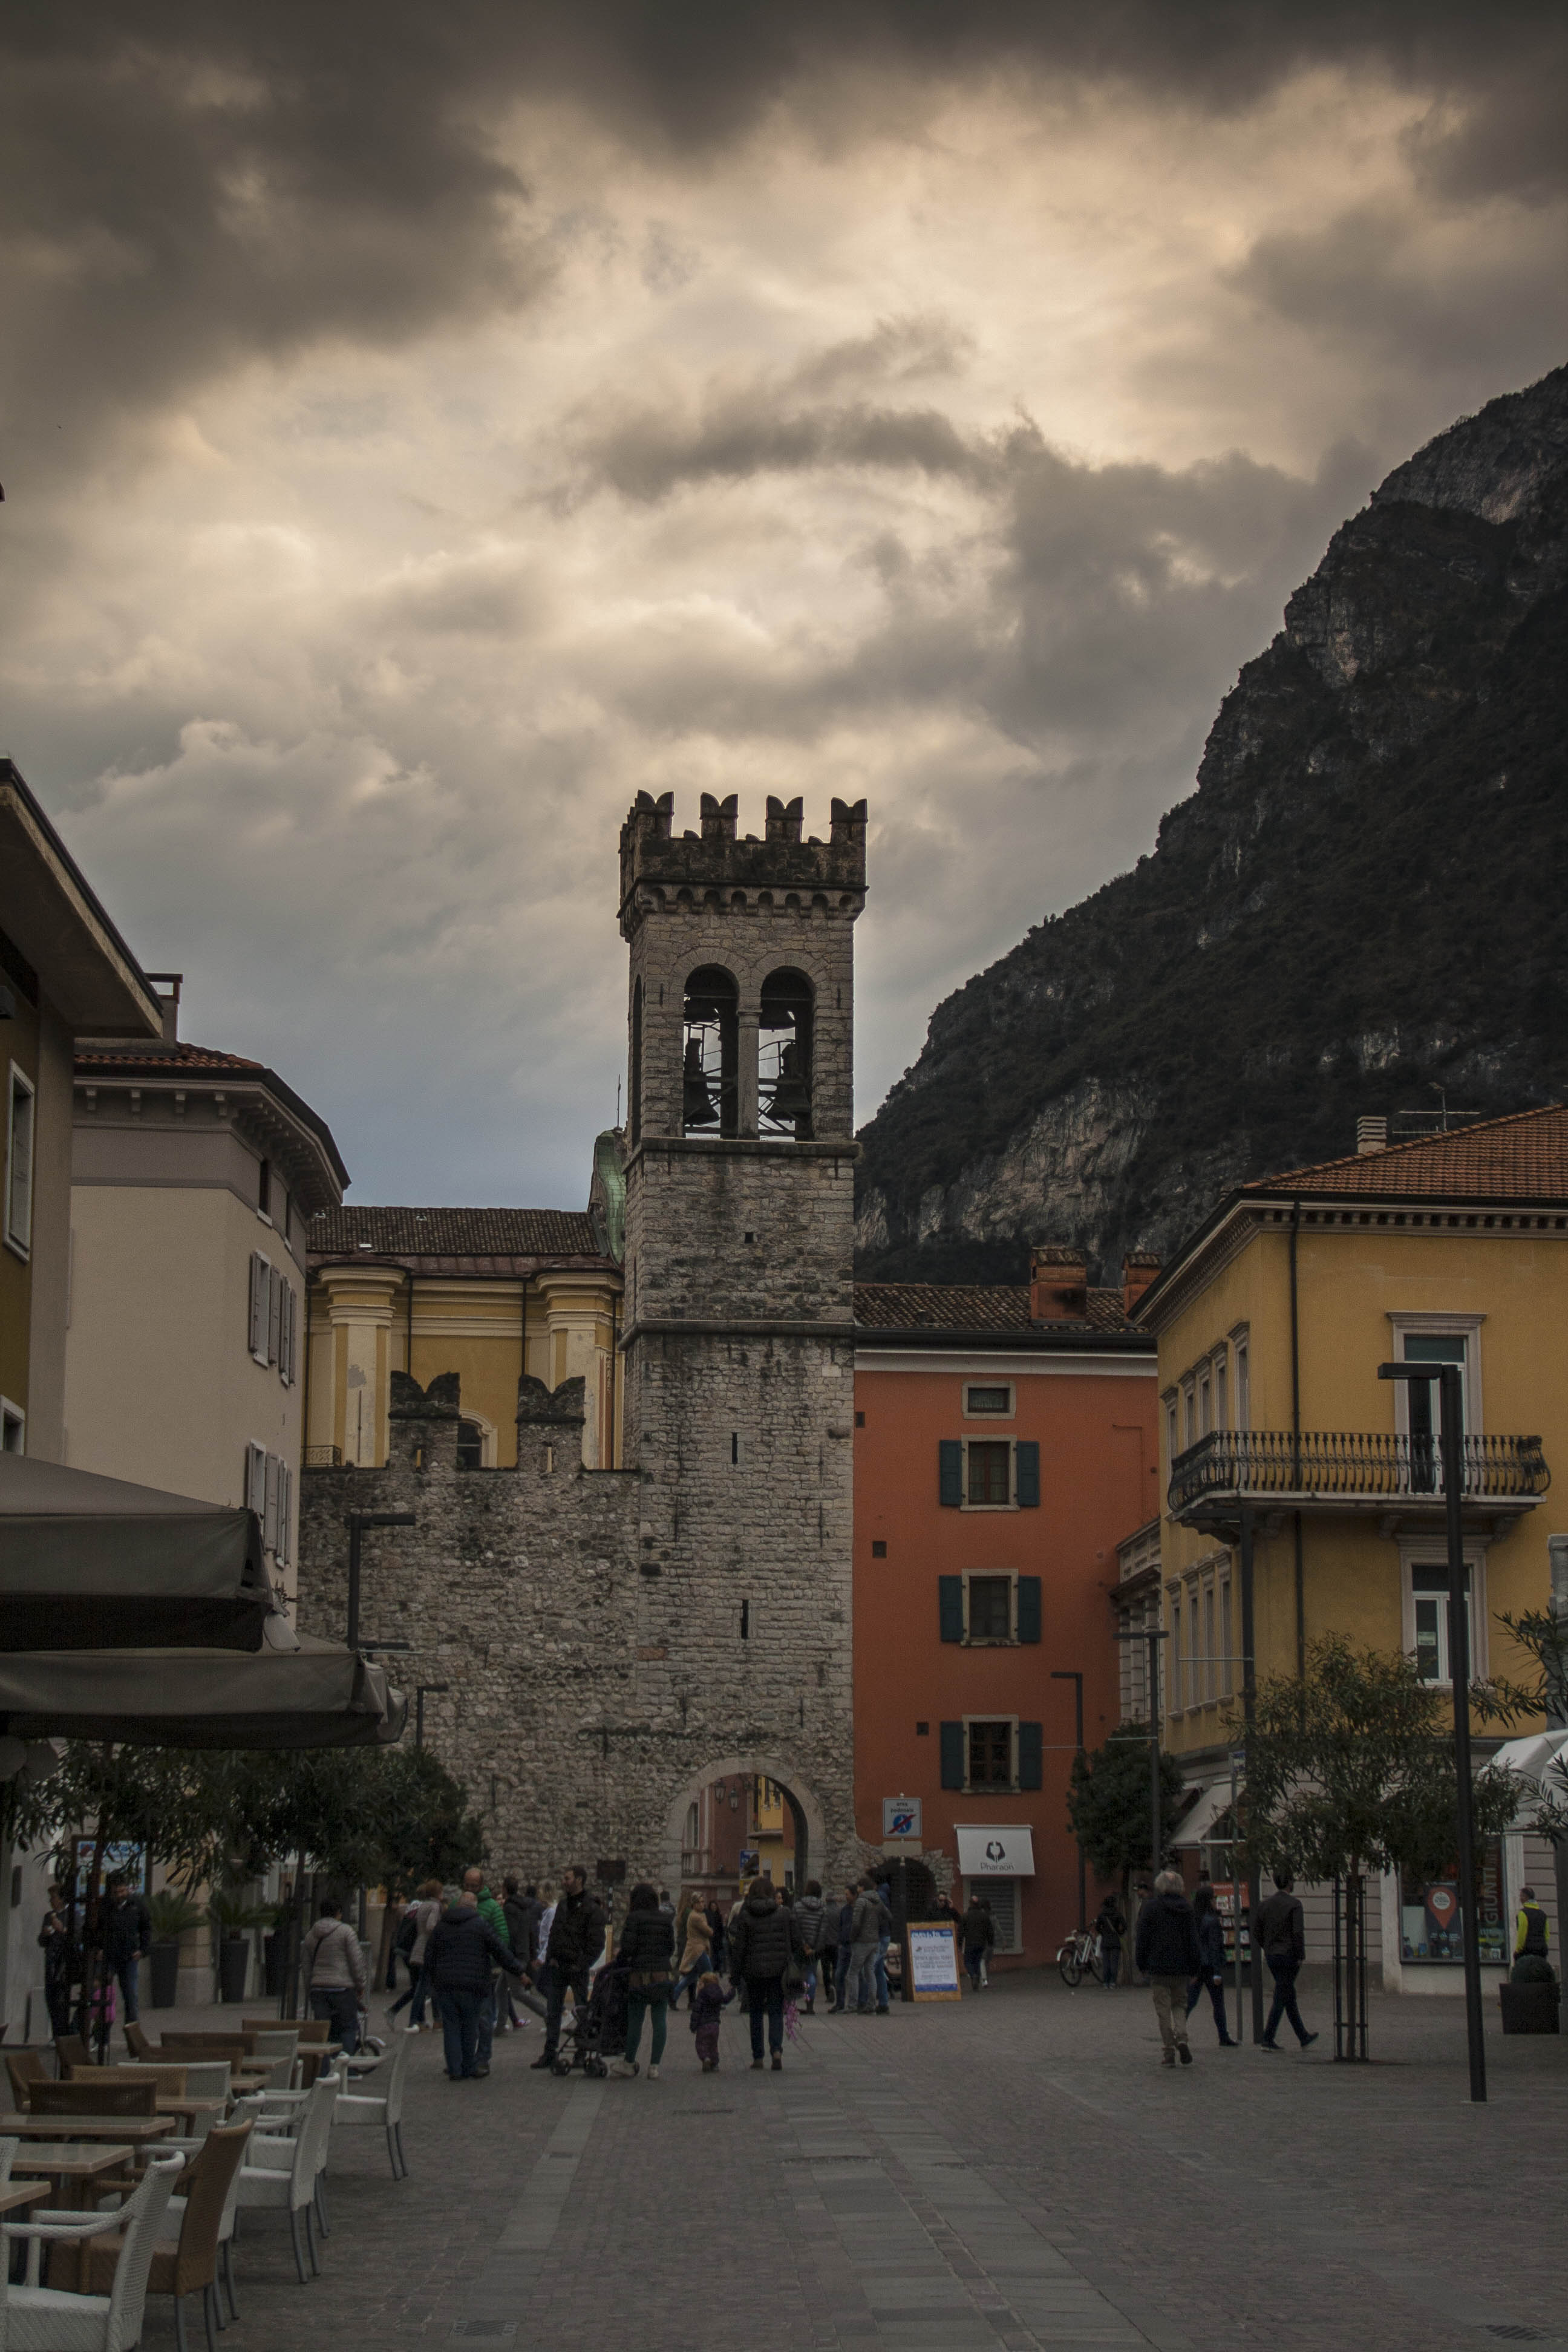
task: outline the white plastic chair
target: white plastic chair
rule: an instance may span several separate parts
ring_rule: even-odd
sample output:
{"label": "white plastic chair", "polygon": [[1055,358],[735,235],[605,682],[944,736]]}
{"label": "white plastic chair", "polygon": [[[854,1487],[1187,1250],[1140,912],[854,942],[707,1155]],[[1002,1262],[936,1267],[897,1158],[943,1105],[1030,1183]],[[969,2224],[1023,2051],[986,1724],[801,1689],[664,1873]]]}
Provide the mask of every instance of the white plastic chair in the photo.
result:
{"label": "white plastic chair", "polygon": [[[304,2284],[321,2270],[315,2253],[313,2221],[318,2173],[323,2162],[338,2087],[335,2076],[325,2076],[308,2094],[298,2130],[293,2138],[264,2137],[255,2133],[247,2149],[247,2161],[238,2173],[237,2207],[288,2210],[300,2283]],[[307,2273],[304,2251],[309,2251],[310,2269]],[[303,2250],[300,2232],[300,2214],[304,2216]]]}
{"label": "white plastic chair", "polygon": [[[4,2291],[6,2264],[0,2263],[6,2352],[132,2352],[141,2340],[153,2252],[184,2156],[154,2156],[140,2185],[122,2208],[81,2216],[43,2210],[25,2222],[4,2224],[4,2239],[28,2241],[27,2282]],[[124,2232],[110,2294],[79,2294],[37,2284],[43,2244],[75,2244],[111,2231]]]}
{"label": "white plastic chair", "polygon": [[339,2092],[334,2118],[337,2126],[379,2126],[384,2128],[394,2179],[406,2177],[408,2170],[401,2144],[401,2122],[404,2080],[416,2028],[399,2027],[390,2055],[383,2061],[379,2071],[368,2079],[377,2087],[366,2093],[356,2087]]}

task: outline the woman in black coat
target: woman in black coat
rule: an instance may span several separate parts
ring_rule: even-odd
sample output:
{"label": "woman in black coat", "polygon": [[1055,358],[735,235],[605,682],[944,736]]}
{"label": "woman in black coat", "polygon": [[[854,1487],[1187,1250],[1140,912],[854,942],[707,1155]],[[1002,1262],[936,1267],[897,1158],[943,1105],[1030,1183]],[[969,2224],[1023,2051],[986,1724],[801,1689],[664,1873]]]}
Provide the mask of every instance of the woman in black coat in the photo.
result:
{"label": "woman in black coat", "polygon": [[616,2070],[622,2076],[635,2076],[638,2071],[637,2057],[645,2016],[652,2011],[648,2079],[657,2079],[666,2043],[674,1955],[675,1926],[674,1916],[660,1909],[658,1889],[647,1883],[638,1883],[630,1893],[627,1916],[616,1955],[628,1968],[626,2052]]}
{"label": "woman in black coat", "polygon": [[1224,1928],[1210,1886],[1199,1885],[1192,1900],[1201,1962],[1200,1971],[1189,1985],[1186,2007],[1189,2017],[1205,1988],[1209,1992],[1221,2047],[1237,2046],[1229,2034],[1224,1989],[1225,1948]]}

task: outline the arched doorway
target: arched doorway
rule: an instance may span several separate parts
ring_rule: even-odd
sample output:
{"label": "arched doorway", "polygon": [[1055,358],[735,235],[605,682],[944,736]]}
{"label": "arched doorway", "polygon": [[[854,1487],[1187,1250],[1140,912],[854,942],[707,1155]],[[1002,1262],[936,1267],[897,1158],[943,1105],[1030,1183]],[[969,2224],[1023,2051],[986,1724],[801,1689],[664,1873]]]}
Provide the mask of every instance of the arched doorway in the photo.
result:
{"label": "arched doorway", "polygon": [[773,1755],[751,1753],[718,1757],[682,1784],[667,1812],[664,1881],[670,1886],[699,1887],[723,1896],[738,1892],[742,1883],[763,1874],[798,1890],[810,1876],[820,1876],[827,1862],[823,1810],[815,1793],[788,1762]]}

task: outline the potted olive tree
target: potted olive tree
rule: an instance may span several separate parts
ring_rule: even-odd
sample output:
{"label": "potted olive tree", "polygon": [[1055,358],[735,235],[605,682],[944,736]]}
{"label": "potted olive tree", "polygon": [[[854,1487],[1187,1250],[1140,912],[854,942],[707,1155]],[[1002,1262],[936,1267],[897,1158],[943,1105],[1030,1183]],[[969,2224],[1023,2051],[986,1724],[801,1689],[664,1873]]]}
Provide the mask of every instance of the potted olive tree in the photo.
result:
{"label": "potted olive tree", "polygon": [[180,1960],[180,1938],[184,1933],[203,1923],[204,1913],[185,1893],[169,1887],[151,1896],[149,1906],[153,1939],[149,1954],[152,2007],[163,2009],[175,2006]]}

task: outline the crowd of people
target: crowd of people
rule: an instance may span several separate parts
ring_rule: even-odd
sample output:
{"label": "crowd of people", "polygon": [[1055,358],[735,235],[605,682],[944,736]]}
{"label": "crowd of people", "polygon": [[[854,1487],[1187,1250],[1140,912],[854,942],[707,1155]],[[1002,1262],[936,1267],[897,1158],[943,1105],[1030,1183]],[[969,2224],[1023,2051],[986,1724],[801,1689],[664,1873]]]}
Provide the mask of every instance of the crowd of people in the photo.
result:
{"label": "crowd of people", "polygon": [[[717,2069],[722,2011],[738,1999],[748,2019],[752,2068],[782,2068],[788,2012],[879,2016],[891,2011],[887,1960],[893,1933],[890,1889],[870,1874],[846,1885],[834,1904],[814,1878],[797,1894],[760,1876],[728,1906],[697,1891],[677,1903],[667,1890],[645,1882],[633,1887],[618,1927],[581,1867],[565,1870],[560,1888],[504,1876],[499,1899],[477,1866],[454,1888],[429,1880],[405,1906],[392,1939],[393,1970],[403,1960],[409,1981],[386,2015],[444,2032],[447,2074],[453,2080],[481,2079],[489,2073],[495,2034],[539,2025],[543,2043],[532,2065],[542,2072],[557,2065],[566,2011],[585,2011],[598,1971],[615,1963],[626,1979],[625,2051],[616,2070],[627,2077],[640,2072],[643,2034],[647,2032],[647,2075],[657,2080],[666,2053],[669,2017],[686,1999],[698,2059],[704,2072]],[[353,2032],[348,2006],[363,1997],[362,1954],[331,1931],[337,1915],[325,1913],[311,1935],[310,2000],[314,2013],[331,2018],[337,2033]],[[974,1906],[963,1916],[945,1907],[962,1932],[977,1984],[995,1938],[988,1910]]]}

